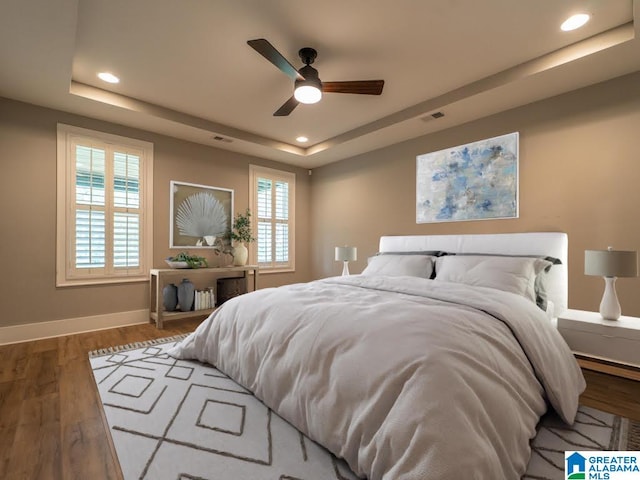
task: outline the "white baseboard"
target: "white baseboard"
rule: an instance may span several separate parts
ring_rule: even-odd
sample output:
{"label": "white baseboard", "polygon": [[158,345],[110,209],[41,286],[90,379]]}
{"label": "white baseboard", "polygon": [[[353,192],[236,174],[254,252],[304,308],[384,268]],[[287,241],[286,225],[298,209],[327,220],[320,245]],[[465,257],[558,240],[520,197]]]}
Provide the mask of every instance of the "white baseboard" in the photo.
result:
{"label": "white baseboard", "polygon": [[149,323],[149,309],[121,312],[108,314],[51,321],[0,327],[0,345],[29,341],[106,329],[145,323]]}

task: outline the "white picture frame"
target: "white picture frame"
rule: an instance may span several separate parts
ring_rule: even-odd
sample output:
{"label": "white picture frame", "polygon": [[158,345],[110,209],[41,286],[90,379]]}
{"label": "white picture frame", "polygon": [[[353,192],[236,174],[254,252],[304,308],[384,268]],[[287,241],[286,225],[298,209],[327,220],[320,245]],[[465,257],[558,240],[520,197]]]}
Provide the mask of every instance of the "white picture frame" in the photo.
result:
{"label": "white picture frame", "polygon": [[176,181],[170,181],[170,248],[216,248],[229,243],[229,233],[232,227],[234,207],[234,191],[230,189]]}

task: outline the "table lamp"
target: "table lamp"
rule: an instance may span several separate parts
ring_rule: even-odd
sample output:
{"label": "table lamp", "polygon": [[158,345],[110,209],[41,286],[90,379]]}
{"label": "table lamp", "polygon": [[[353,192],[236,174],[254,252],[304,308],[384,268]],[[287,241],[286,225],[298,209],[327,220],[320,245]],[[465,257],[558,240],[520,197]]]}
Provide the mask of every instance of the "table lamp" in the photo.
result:
{"label": "table lamp", "polygon": [[605,281],[605,288],[600,307],[600,313],[603,318],[609,320],[617,320],[621,315],[621,308],[617,296],[615,288],[615,284],[617,277],[635,277],[638,275],[637,262],[637,251],[614,251],[612,246],[605,250],[585,250],[585,275],[603,276]]}
{"label": "table lamp", "polygon": [[348,266],[348,262],[357,260],[357,247],[343,246],[345,247],[335,247],[335,261],[343,261],[343,268],[342,275],[346,276],[350,275]]}

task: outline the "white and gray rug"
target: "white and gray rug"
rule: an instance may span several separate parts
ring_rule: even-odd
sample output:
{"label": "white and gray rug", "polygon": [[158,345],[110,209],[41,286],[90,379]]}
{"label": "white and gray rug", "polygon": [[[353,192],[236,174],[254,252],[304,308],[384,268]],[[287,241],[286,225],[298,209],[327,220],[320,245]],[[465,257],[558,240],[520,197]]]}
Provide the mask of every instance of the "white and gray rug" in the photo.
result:
{"label": "white and gray rug", "polygon": [[[121,468],[125,479],[178,480],[347,480],[357,479],[345,463],[306,437],[265,406],[249,392],[213,367],[196,362],[179,360],[170,357],[164,352],[185,336],[164,339],[91,352],[90,360]],[[628,419],[581,406],[576,424],[569,428],[553,415],[545,417],[532,444],[533,452],[525,480],[548,480],[563,479],[564,450],[626,450]]]}

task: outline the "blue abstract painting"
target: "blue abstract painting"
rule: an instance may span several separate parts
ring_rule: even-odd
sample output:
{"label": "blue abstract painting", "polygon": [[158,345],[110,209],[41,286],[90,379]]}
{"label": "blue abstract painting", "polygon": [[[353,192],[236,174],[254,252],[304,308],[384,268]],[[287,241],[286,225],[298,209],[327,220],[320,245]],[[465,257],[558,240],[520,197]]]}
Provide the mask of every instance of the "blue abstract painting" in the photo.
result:
{"label": "blue abstract painting", "polygon": [[416,209],[416,223],[448,222],[518,217],[518,151],[519,133],[516,132],[447,149],[417,156]]}

